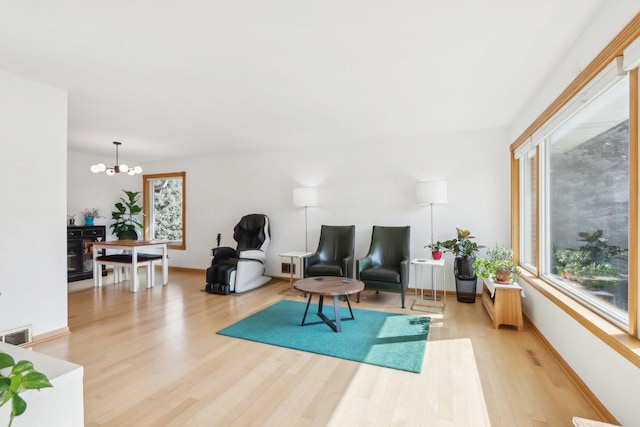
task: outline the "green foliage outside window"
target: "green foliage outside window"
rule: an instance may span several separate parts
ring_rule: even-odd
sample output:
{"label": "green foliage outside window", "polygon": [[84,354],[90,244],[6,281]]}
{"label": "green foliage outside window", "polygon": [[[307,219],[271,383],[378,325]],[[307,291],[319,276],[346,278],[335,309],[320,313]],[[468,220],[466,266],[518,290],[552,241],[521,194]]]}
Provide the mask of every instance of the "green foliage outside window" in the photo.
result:
{"label": "green foliage outside window", "polygon": [[183,221],[182,202],[182,182],[180,179],[170,178],[168,179],[159,179],[153,180],[153,207],[154,211],[153,220],[153,224],[154,238],[163,240],[182,241],[182,225]]}

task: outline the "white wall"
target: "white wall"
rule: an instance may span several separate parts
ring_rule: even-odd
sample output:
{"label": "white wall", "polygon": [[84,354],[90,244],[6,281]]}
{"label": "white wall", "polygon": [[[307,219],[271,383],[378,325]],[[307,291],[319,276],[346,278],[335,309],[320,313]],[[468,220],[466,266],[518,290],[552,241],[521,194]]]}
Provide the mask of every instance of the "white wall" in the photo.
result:
{"label": "white wall", "polygon": [[65,224],[66,180],[67,94],[62,91],[0,71],[0,157],[2,164],[0,171],[3,186],[0,222],[3,226],[2,245],[0,260],[0,331],[32,324],[35,335],[67,327],[66,232]]}
{"label": "white wall", "polygon": [[[318,186],[320,206],[308,209],[309,233],[309,249],[314,250],[317,246],[321,224],[356,224],[356,258],[364,256],[369,248],[372,225],[411,225],[411,257],[423,257],[427,253],[423,246],[429,242],[429,207],[415,204],[415,184],[421,180],[446,179],[448,183],[448,204],[434,206],[435,240],[454,238],[456,226],[468,228],[476,235],[478,242],[489,245],[510,243],[508,146],[506,129],[426,136],[419,140],[380,140],[358,145],[325,146],[265,152],[238,153],[141,165],[146,173],[187,171],[187,250],[170,252],[171,265],[205,270],[211,262],[211,250],[215,245],[216,233],[222,233],[222,245],[236,246],[232,238],[233,228],[241,216],[250,213],[265,213],[271,218],[272,242],[267,254],[267,274],[281,276],[280,265],[284,260],[277,255],[283,251],[304,250],[304,209],[292,206],[292,189],[302,186]],[[88,204],[111,209],[124,182],[131,188],[141,185],[140,177],[111,177],[91,174],[87,168],[96,160],[79,153],[69,153],[69,205],[78,210]],[[446,281],[449,289],[455,289],[451,266],[447,265]],[[89,195],[93,198],[91,203],[78,199]],[[117,184],[113,178],[123,178]]]}
{"label": "white wall", "polygon": [[[526,314],[546,338],[622,425],[630,426],[638,425],[637,397],[640,393],[640,369],[614,351],[554,304],[531,287],[523,283],[528,297],[523,299],[523,309]],[[529,125],[569,84],[577,75],[619,32],[640,10],[639,1],[624,0],[606,2],[594,19],[545,83],[521,113],[510,130],[511,140],[519,136]]]}
{"label": "white wall", "polygon": [[563,57],[533,97],[528,101],[512,123],[509,134],[511,142],[521,135],[526,129],[569,85],[620,31],[640,10],[640,0],[609,0],[604,3],[593,20]]}
{"label": "white wall", "polygon": [[[104,173],[95,174],[90,171],[90,165],[101,163],[113,166],[115,162],[115,149],[113,157],[101,157],[83,153],[67,152],[67,186],[68,194],[66,211],[68,216],[75,214],[75,225],[84,225],[84,218],[80,212],[87,208],[98,208],[103,217],[95,220],[94,225],[107,225],[111,223],[111,213],[114,209],[115,203],[119,201],[121,197],[127,197],[122,190],[133,191],[142,191],[142,179],[140,175],[134,176],[123,174],[108,176]],[[107,240],[117,240],[115,236],[111,235],[111,229],[107,228]],[[135,163],[129,159],[121,158],[119,163]],[[139,201],[142,206],[142,194]],[[106,144],[111,143],[106,140]]]}

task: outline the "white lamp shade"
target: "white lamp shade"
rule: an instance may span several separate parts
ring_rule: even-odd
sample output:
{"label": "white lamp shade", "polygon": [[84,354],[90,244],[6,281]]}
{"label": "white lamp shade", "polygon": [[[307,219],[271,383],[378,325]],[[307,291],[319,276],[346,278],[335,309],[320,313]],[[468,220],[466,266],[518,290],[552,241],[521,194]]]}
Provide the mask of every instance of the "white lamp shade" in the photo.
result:
{"label": "white lamp shade", "polygon": [[307,187],[303,188],[297,188],[293,190],[293,202],[296,207],[303,207],[318,206],[318,193],[317,188],[312,188]]}
{"label": "white lamp shade", "polygon": [[416,204],[442,204],[447,203],[447,182],[442,180],[438,181],[419,182],[416,187]]}

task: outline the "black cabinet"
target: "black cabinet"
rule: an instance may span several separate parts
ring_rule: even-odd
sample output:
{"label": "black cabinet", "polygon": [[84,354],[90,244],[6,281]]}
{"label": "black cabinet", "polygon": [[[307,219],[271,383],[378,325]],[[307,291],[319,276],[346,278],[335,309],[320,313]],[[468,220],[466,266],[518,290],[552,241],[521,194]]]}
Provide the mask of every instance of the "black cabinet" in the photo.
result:
{"label": "black cabinet", "polygon": [[[74,226],[72,227],[67,227],[67,262],[68,282],[80,280],[88,279],[93,277],[93,242],[105,239],[106,230],[106,226]],[[106,268],[103,264],[102,269],[102,275],[106,277]]]}

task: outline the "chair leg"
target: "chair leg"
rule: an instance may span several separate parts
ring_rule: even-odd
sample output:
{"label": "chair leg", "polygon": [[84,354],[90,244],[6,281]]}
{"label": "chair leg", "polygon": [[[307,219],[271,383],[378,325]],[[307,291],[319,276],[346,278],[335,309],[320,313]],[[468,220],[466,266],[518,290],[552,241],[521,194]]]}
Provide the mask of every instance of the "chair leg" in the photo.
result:
{"label": "chair leg", "polygon": [[356,303],[360,303],[360,292],[358,292],[357,295]]}
{"label": "chair leg", "polygon": [[403,309],[407,308],[405,306],[405,294],[403,291],[401,294],[401,301],[402,307]]}

